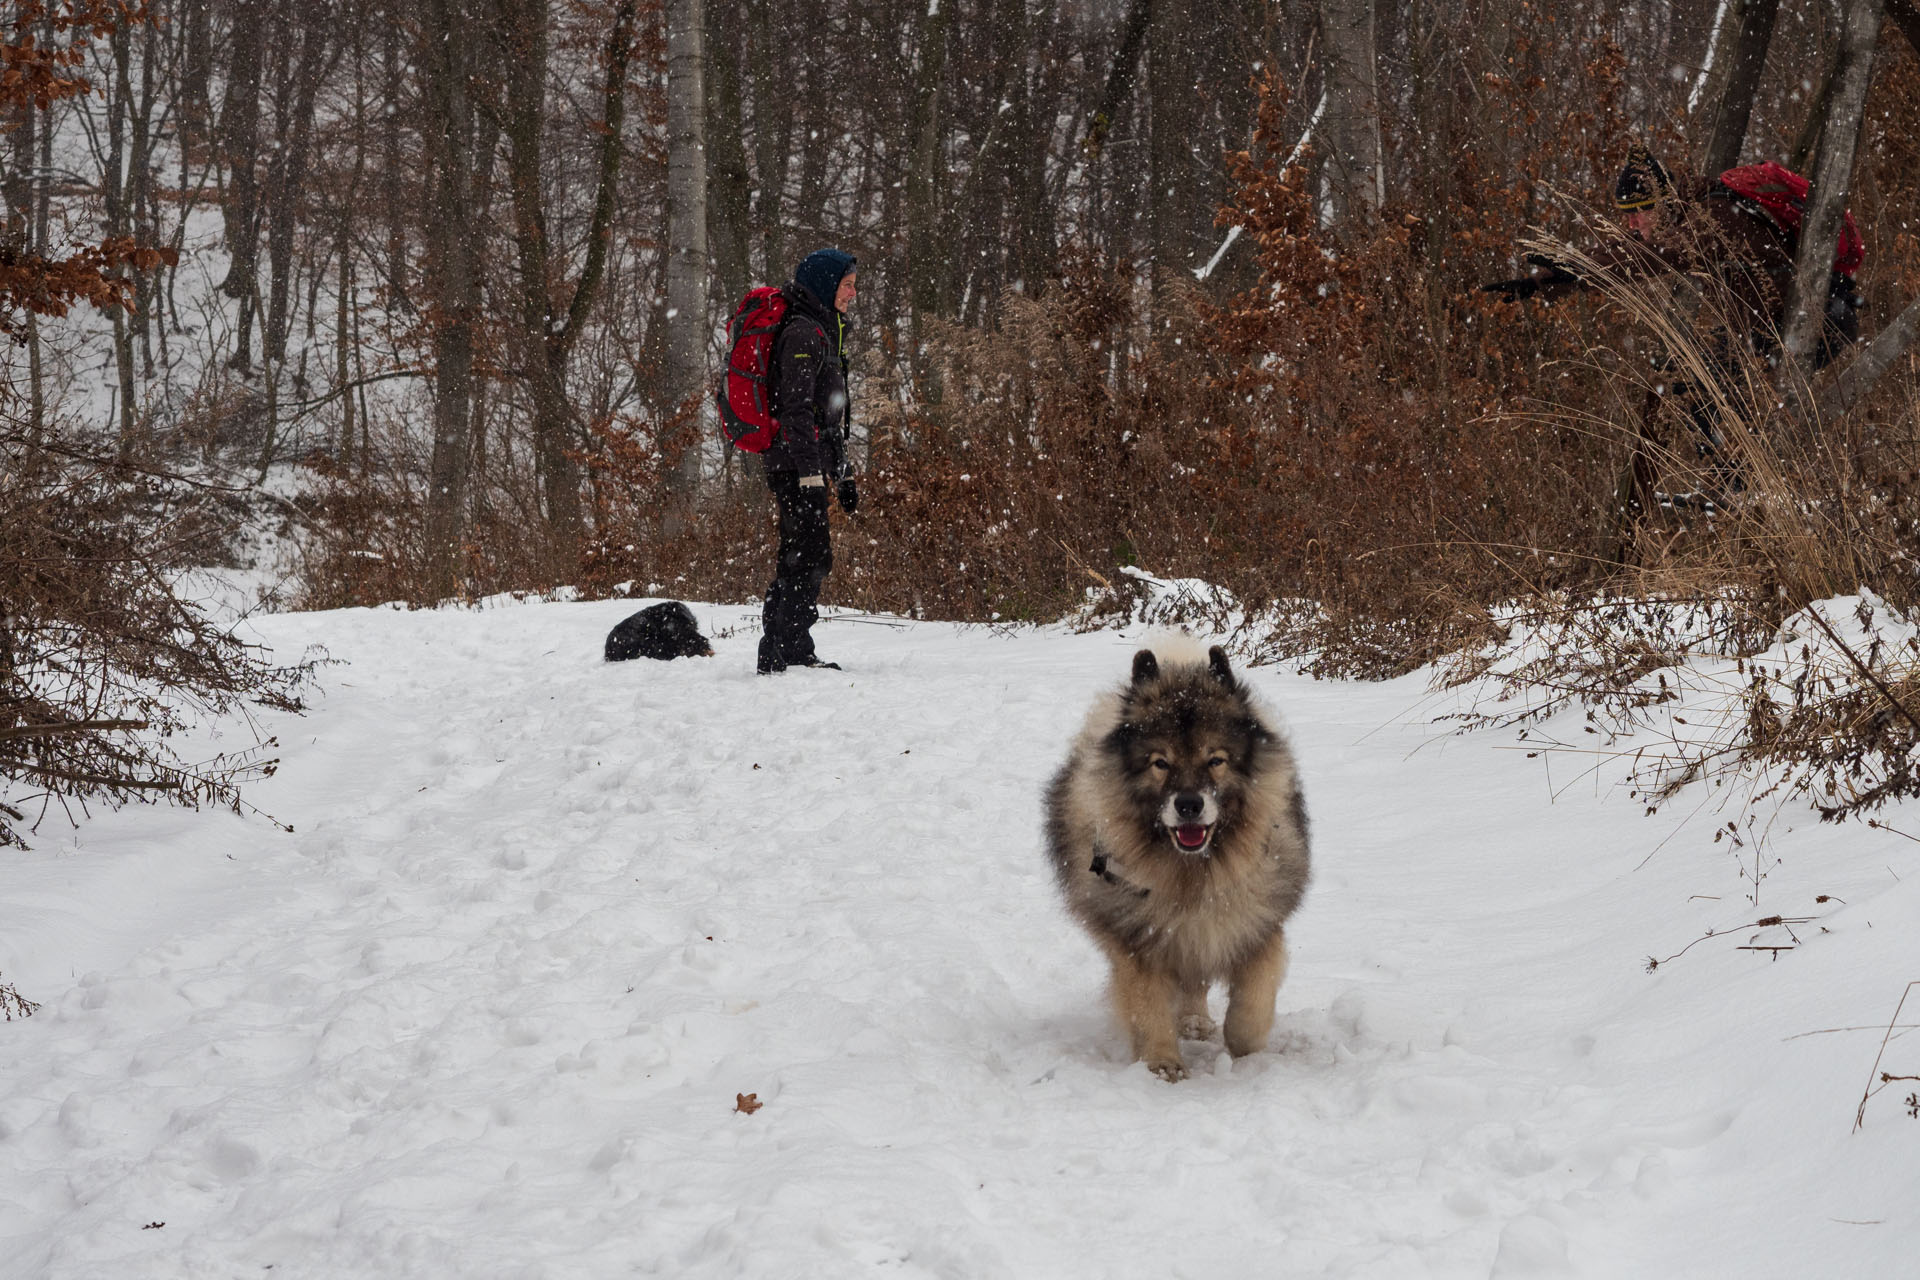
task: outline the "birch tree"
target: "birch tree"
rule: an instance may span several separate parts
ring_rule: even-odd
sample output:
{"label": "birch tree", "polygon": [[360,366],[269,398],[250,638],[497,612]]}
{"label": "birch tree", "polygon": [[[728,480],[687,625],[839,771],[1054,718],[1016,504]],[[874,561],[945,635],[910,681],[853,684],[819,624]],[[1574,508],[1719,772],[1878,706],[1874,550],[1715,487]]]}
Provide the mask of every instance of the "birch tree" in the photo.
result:
{"label": "birch tree", "polygon": [[[704,393],[708,328],[707,168],[705,152],[705,63],[702,0],[669,0],[667,15],[668,49],[668,255],[666,293],[666,387],[669,406],[680,407]],[[700,448],[697,440],[683,448],[669,465],[670,527],[677,532],[682,508],[692,500],[700,478]]]}

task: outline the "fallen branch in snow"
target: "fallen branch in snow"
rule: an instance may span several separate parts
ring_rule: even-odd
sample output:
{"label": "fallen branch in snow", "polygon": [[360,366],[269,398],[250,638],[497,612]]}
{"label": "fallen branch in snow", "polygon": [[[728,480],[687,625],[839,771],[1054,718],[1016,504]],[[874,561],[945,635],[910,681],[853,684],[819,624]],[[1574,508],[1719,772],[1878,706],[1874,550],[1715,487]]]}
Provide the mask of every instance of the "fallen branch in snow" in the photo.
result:
{"label": "fallen branch in snow", "polygon": [[49,724],[35,724],[0,727],[0,741],[64,734],[147,729],[150,725],[146,720],[108,719],[74,721]]}
{"label": "fallen branch in snow", "polygon": [[[1817,1035],[1836,1034],[1859,1031],[1884,1030],[1879,1024],[1863,1025],[1819,1029],[1798,1033],[1783,1038],[1783,1042]],[[1897,1025],[1892,1029],[1920,1029],[1920,1023],[1910,1024],[1902,1023]]]}
{"label": "fallen branch in snow", "polygon": [[[1857,1109],[1853,1131],[1857,1132],[1863,1127],[1865,1109],[1872,1096],[1882,1090],[1890,1080],[1912,1078],[1888,1076],[1880,1072],[1880,1063],[1909,996],[1916,986],[1920,986],[1920,979],[1907,984],[1890,1020],[1869,1073],[1868,1082]],[[1881,1087],[1875,1088],[1876,1078]]]}
{"label": "fallen branch in snow", "polygon": [[[822,616],[821,624],[843,622],[883,627],[890,629],[904,629],[908,627],[908,623],[878,615],[834,613]],[[715,636],[726,636],[729,632],[715,632]]]}
{"label": "fallen branch in snow", "polygon": [[1724,937],[1748,928],[1784,927],[1794,942],[1789,946],[1741,946],[1738,950],[1763,950],[1775,952],[1795,949],[1800,943],[1800,939],[1792,932],[1792,925],[1810,923],[1820,918],[1815,916],[1801,917],[1786,917],[1775,915],[1761,918],[1755,921],[1717,930],[1711,928],[1703,935],[1674,954],[1663,959],[1649,957],[1646,963],[1646,971],[1650,973],[1680,957],[1700,943],[1716,937]]}
{"label": "fallen branch in snow", "polygon": [[13,1021],[16,1013],[22,1018],[29,1017],[40,1008],[39,1004],[21,997],[12,984],[0,983],[0,1015],[4,1015],[4,1021]]}

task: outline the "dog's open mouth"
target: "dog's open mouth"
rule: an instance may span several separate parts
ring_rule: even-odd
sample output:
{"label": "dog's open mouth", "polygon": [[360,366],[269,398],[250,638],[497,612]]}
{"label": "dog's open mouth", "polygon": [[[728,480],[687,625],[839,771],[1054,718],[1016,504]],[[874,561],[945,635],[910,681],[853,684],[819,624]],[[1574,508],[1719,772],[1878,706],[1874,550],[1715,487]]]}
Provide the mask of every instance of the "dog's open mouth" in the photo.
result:
{"label": "dog's open mouth", "polygon": [[1182,851],[1188,853],[1198,853],[1203,851],[1209,843],[1212,829],[1210,825],[1194,823],[1196,824],[1183,824],[1172,828],[1172,834],[1177,847]]}

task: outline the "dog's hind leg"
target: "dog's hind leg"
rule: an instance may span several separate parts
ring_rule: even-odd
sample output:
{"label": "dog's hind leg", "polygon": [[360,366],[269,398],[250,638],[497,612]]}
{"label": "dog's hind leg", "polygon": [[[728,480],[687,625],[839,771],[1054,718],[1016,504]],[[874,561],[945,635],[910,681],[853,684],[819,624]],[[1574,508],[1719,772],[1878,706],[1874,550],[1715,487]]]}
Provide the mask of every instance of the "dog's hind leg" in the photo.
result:
{"label": "dog's hind leg", "polygon": [[1218,1032],[1219,1028],[1209,1015],[1207,1001],[1209,983],[1202,981],[1184,983],[1180,989],[1179,1014],[1179,1033],[1181,1038],[1193,1040],[1211,1040]]}
{"label": "dog's hind leg", "polygon": [[1145,1062],[1151,1072],[1171,1082],[1186,1078],[1188,1073],[1179,1052],[1175,1014],[1176,985],[1168,975],[1147,968],[1114,943],[1105,944],[1112,969],[1112,992],[1116,1013],[1128,1031],[1134,1058]]}
{"label": "dog's hind leg", "polygon": [[1225,1043],[1230,1053],[1237,1057],[1263,1050],[1274,1020],[1277,991],[1285,976],[1288,963],[1284,932],[1276,929],[1269,940],[1233,972],[1230,981],[1230,996],[1225,1022]]}

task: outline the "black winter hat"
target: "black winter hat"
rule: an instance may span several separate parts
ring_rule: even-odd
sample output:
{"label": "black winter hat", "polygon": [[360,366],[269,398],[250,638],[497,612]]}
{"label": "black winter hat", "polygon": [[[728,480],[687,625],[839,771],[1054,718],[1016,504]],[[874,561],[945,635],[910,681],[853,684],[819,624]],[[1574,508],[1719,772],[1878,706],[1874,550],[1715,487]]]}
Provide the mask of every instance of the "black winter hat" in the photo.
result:
{"label": "black winter hat", "polygon": [[827,308],[833,308],[839,285],[846,274],[854,269],[857,261],[854,256],[836,248],[822,248],[808,255],[795,270],[794,279]]}
{"label": "black winter hat", "polygon": [[1672,176],[1643,142],[1634,142],[1630,148],[1626,163],[1617,179],[1614,203],[1617,210],[1624,212],[1645,209],[1671,194],[1673,186]]}

